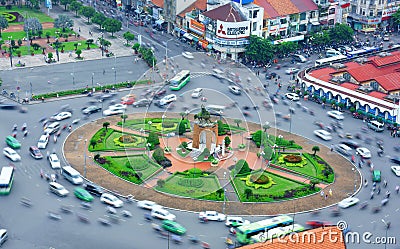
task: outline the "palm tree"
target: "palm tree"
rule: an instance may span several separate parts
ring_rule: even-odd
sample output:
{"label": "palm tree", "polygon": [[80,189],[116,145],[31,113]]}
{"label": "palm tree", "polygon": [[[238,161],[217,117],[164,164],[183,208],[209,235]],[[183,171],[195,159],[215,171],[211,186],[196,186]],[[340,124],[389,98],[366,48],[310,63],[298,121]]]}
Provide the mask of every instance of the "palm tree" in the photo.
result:
{"label": "palm tree", "polygon": [[263,127],[265,133],[268,132],[266,131],[272,127],[268,124],[265,124],[261,127]]}
{"label": "palm tree", "polygon": [[91,145],[93,150],[95,146],[96,146],[97,142],[95,139],[91,139],[90,142],[90,147]]}
{"label": "palm tree", "polygon": [[107,129],[106,130],[107,132],[109,125],[110,127],[110,123],[108,122],[104,122],[103,124],[103,128]]}
{"label": "palm tree", "polygon": [[239,126],[242,122],[243,121],[239,119],[235,119],[234,122],[234,124],[235,122],[238,128]]}
{"label": "palm tree", "polygon": [[188,114],[185,112],[180,112],[180,115],[182,119],[183,121]]}
{"label": "palm tree", "polygon": [[128,117],[128,115],[124,114],[122,116],[121,114],[121,119],[123,119],[123,123],[125,123],[125,122]]}
{"label": "palm tree", "polygon": [[313,146],[312,149],[313,153],[314,152],[313,156],[315,157],[317,152],[321,150],[320,149],[319,146]]}

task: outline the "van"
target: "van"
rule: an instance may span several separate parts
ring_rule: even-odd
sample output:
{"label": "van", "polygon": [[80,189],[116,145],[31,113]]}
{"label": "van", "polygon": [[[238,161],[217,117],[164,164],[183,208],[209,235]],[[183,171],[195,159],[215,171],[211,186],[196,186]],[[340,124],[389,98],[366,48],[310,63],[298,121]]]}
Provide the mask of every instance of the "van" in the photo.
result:
{"label": "van", "polygon": [[379,170],[375,170],[373,171],[372,180],[374,182],[381,182],[381,171]]}
{"label": "van", "polygon": [[369,128],[377,132],[381,132],[384,131],[384,124],[379,122],[375,120],[372,121],[367,124],[367,125]]}
{"label": "van", "polygon": [[210,112],[211,116],[212,115],[220,116],[223,115],[223,111],[224,111],[226,107],[225,106],[215,105],[207,105],[206,108],[207,111]]}
{"label": "van", "polygon": [[346,156],[348,156],[352,154],[352,149],[348,146],[344,144],[338,144],[336,147],[336,151],[337,151],[342,154]]}
{"label": "van", "polygon": [[293,59],[298,62],[304,63],[308,61],[307,60],[303,55],[295,54],[294,56],[293,54]]}
{"label": "van", "polygon": [[54,122],[50,124],[44,131],[45,134],[50,134],[50,135],[56,132],[60,129],[60,123],[58,122]]}
{"label": "van", "polygon": [[213,69],[212,72],[213,70],[212,74],[213,76],[219,79],[221,79],[225,78],[224,73],[222,70],[218,69]]}
{"label": "van", "polygon": [[325,53],[326,57],[330,57],[342,55],[339,51],[333,49],[329,49],[328,51],[327,49]]}
{"label": "van", "polygon": [[83,179],[81,177],[80,173],[70,166],[64,166],[66,167],[62,167],[61,174],[66,179],[72,183],[76,185],[82,184],[83,183]]}

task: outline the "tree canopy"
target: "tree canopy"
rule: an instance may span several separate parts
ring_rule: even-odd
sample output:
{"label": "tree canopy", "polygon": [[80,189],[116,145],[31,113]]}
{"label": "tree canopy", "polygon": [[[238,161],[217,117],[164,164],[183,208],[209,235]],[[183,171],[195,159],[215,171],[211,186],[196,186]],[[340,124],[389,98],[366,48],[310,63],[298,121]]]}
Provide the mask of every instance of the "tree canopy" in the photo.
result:
{"label": "tree canopy", "polygon": [[24,23],[24,31],[27,32],[31,32],[33,36],[34,35],[37,34],[41,31],[43,30],[43,29],[42,25],[38,19],[39,18],[27,18]]}
{"label": "tree canopy", "polygon": [[92,18],[96,12],[94,8],[89,6],[82,6],[80,10],[80,13],[87,18],[87,22],[90,23],[90,18]]}
{"label": "tree canopy", "polygon": [[119,20],[117,20],[110,18],[108,18],[104,21],[103,26],[106,31],[111,33],[111,36],[114,36],[114,33],[121,30],[122,24]]}
{"label": "tree canopy", "polygon": [[354,32],[352,28],[345,24],[341,24],[337,23],[333,28],[329,29],[328,34],[329,32],[329,38],[332,40],[330,41],[339,42],[352,41],[353,39]]}
{"label": "tree canopy", "polygon": [[64,33],[65,31],[66,30],[64,29],[73,27],[74,23],[74,22],[69,16],[65,15],[59,15],[59,17],[55,19],[54,23],[54,27],[58,28],[62,28]]}
{"label": "tree canopy", "polygon": [[77,1],[74,1],[70,3],[69,8],[70,10],[75,12],[75,16],[78,16],[78,12],[83,6],[83,4],[82,3]]}
{"label": "tree canopy", "polygon": [[103,28],[103,24],[107,18],[105,15],[99,12],[97,12],[93,15],[92,20],[92,22],[99,25],[100,30],[101,29]]}
{"label": "tree canopy", "polygon": [[2,30],[8,28],[9,26],[7,19],[2,15],[0,15],[0,36],[1,38],[1,34]]}
{"label": "tree canopy", "polygon": [[131,33],[128,31],[124,33],[123,36],[123,37],[126,41],[126,45],[128,46],[130,41],[133,41],[135,39],[135,35]]}

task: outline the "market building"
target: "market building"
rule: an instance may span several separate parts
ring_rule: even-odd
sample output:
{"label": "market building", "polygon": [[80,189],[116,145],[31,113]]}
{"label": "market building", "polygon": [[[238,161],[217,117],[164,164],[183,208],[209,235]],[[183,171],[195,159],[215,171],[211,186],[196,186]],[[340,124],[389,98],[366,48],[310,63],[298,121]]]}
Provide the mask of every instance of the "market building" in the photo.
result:
{"label": "market building", "polygon": [[353,107],[355,110],[389,123],[400,123],[400,110],[399,106],[400,92],[400,53],[399,49],[395,48],[366,57],[362,57],[326,66],[306,69],[298,75],[298,80],[306,90],[315,96],[337,106],[340,104],[347,108]]}

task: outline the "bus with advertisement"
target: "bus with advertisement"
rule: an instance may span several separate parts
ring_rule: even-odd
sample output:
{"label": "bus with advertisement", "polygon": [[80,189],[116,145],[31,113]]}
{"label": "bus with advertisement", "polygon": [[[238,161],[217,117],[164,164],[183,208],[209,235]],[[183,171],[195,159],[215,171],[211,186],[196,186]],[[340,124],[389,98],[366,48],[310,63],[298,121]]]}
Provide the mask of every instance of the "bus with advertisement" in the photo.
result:
{"label": "bus with advertisement", "polygon": [[2,169],[0,175],[0,195],[6,195],[10,193],[12,186],[14,178],[14,168],[10,166],[5,166],[7,167],[2,167]]}
{"label": "bus with advertisement", "polygon": [[188,70],[183,70],[180,72],[169,81],[170,85],[170,89],[174,91],[178,91],[187,84],[190,80],[190,71]]}
{"label": "bus with advertisement", "polygon": [[251,237],[264,233],[265,233],[270,230],[279,227],[284,227],[286,226],[293,225],[293,219],[289,216],[285,215],[281,215],[281,216],[274,217],[272,218],[266,219],[238,227],[236,230],[236,236],[239,243],[243,244],[247,244],[251,243]]}
{"label": "bus with advertisement", "polygon": [[326,58],[319,59],[315,61],[315,66],[320,66],[334,63],[335,62],[347,59],[348,58],[344,55],[337,55],[339,56],[334,56]]}
{"label": "bus with advertisement", "polygon": [[266,232],[255,235],[250,238],[250,242],[251,244],[256,243],[263,242],[263,243],[269,240],[276,238],[281,238],[289,234],[304,231],[305,229],[304,227],[298,224],[294,224],[287,226],[274,228],[266,231]]}
{"label": "bus with advertisement", "polygon": [[382,49],[379,47],[365,47],[363,48],[358,50],[352,51],[346,53],[347,58],[354,58],[356,57],[365,55],[376,52],[378,52]]}

